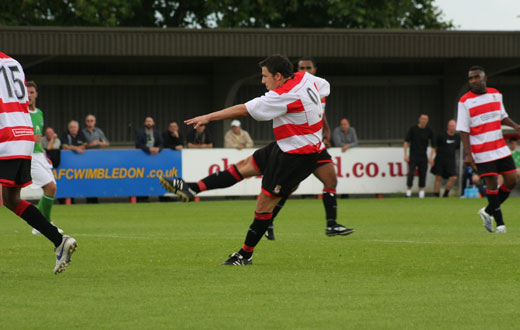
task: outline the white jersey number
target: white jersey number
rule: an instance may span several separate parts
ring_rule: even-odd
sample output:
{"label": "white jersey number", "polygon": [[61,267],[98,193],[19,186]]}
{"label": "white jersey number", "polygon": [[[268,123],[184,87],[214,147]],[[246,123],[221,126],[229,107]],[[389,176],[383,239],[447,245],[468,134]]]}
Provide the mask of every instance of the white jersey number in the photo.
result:
{"label": "white jersey number", "polygon": [[15,66],[5,66],[1,65],[0,68],[0,81],[5,81],[5,90],[2,88],[5,92],[6,89],[7,93],[7,97],[11,99],[16,96],[17,99],[20,100],[24,99],[26,95],[26,91],[23,79],[23,75],[20,71],[19,67]]}

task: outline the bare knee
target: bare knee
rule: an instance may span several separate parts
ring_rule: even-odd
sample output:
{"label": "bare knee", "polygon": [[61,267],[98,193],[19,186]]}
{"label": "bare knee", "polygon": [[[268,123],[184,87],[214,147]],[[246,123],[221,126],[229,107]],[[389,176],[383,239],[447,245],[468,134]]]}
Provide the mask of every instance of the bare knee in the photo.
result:
{"label": "bare knee", "polygon": [[255,166],[254,161],[252,156],[242,160],[235,164],[236,167],[240,174],[245,178],[261,175],[262,174]]}
{"label": "bare knee", "polygon": [[324,187],[324,189],[331,189],[335,190],[337,186],[337,178],[336,173],[332,164],[327,164],[322,166],[321,166],[314,171],[314,175],[323,183]]}
{"label": "bare knee", "polygon": [[48,196],[55,196],[57,191],[57,187],[55,183],[53,182],[51,182],[49,183],[43,187],[43,189],[44,193]]}
{"label": "bare knee", "polygon": [[20,201],[19,189],[17,194],[17,188],[12,188],[2,187],[2,196],[4,205],[9,209],[13,211],[19,203]]}

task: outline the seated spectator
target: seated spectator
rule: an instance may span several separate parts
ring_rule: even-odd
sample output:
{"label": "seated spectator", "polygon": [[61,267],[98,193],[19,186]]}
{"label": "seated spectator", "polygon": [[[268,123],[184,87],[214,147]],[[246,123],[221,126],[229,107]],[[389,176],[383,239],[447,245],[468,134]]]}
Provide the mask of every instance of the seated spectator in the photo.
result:
{"label": "seated spectator", "polygon": [[47,127],[42,138],[42,147],[46,152],[47,156],[51,161],[54,168],[58,167],[60,163],[61,157],[60,150],[61,142],[57,135],[52,127]]}
{"label": "seated spectator", "polygon": [[174,121],[173,121],[169,123],[168,129],[164,132],[163,133],[164,147],[176,150],[180,150],[182,149],[184,144],[184,140],[180,132],[179,133],[179,128],[178,124]]}
{"label": "seated spectator", "polygon": [[343,118],[340,122],[340,126],[335,128],[332,135],[332,143],[334,147],[341,147],[342,152],[346,151],[350,148],[357,146],[358,142],[357,135],[355,129],[351,127],[349,122],[347,118]]}
{"label": "seated spectator", "polygon": [[61,145],[61,142],[57,135],[52,127],[47,127],[41,141],[42,143],[42,147],[46,150],[60,149]]}
{"label": "seated spectator", "polygon": [[239,149],[245,148],[249,148],[253,147],[253,141],[250,136],[248,132],[242,129],[241,128],[241,124],[239,120],[233,120],[231,123],[231,129],[225,134],[224,141],[224,148],[235,148]]}
{"label": "seated spectator", "polygon": [[79,129],[79,124],[77,120],[73,120],[69,122],[67,131],[62,134],[61,141],[63,150],[72,150],[78,153],[83,153],[86,147],[86,138],[83,133]]}
{"label": "seated spectator", "polygon": [[85,136],[87,140],[87,144],[86,148],[89,149],[105,147],[109,147],[109,142],[104,133],[100,128],[95,127],[96,123],[96,117],[91,114],[86,116],[85,122],[86,126],[82,131]]}
{"label": "seated spectator", "polygon": [[144,127],[136,131],[136,148],[142,149],[145,152],[154,155],[159,153],[163,148],[163,140],[161,135],[159,131],[154,128],[155,123],[152,117],[145,117]]}
{"label": "seated spectator", "polygon": [[187,138],[187,142],[188,148],[213,148],[213,143],[210,136],[209,132],[206,128],[206,125],[200,125],[197,129],[193,129],[188,133]]}

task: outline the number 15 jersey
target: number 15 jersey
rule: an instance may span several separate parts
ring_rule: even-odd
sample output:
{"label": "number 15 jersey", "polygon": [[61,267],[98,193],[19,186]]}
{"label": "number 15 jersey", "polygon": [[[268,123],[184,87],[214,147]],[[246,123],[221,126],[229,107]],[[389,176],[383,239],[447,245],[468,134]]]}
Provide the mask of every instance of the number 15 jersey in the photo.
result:
{"label": "number 15 jersey", "polygon": [[14,159],[18,158],[31,159],[34,143],[34,133],[30,116],[28,109],[28,96],[25,84],[25,76],[21,65],[15,60],[4,53],[0,52],[0,160],[7,159]]}
{"label": "number 15 jersey", "polygon": [[320,153],[325,147],[322,141],[323,116],[324,111],[321,99],[330,94],[330,84],[325,80],[308,73],[294,73],[294,78],[290,79],[279,88],[268,92],[263,96],[256,98],[244,104],[250,115],[255,119],[259,121],[273,120],[273,130],[278,145],[283,152],[294,154]]}

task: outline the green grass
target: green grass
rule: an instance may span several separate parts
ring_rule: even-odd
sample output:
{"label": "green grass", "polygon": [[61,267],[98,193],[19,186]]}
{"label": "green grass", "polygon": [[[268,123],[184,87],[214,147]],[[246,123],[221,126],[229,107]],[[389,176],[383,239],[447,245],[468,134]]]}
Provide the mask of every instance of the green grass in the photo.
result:
{"label": "green grass", "polygon": [[290,200],[276,222],[277,241],[261,241],[255,253],[253,267],[224,267],[218,265],[232,252],[240,248],[253,215],[255,201],[216,201],[185,204],[181,203],[117,204],[56,206],[53,210],[54,220],[79,241],[79,248],[66,272],[53,276],[54,257],[51,244],[43,238],[31,235],[29,227],[6,209],[0,208],[0,328],[5,329],[51,329],[64,327],[78,329],[500,329],[517,329],[520,316],[520,225],[517,213],[518,198],[509,199],[503,208],[509,234],[499,235],[487,233],[476,213],[486,200],[385,198],[381,199],[339,199],[339,222],[356,228],[356,233],[346,237],[328,237],[324,235],[324,212],[320,200]]}

